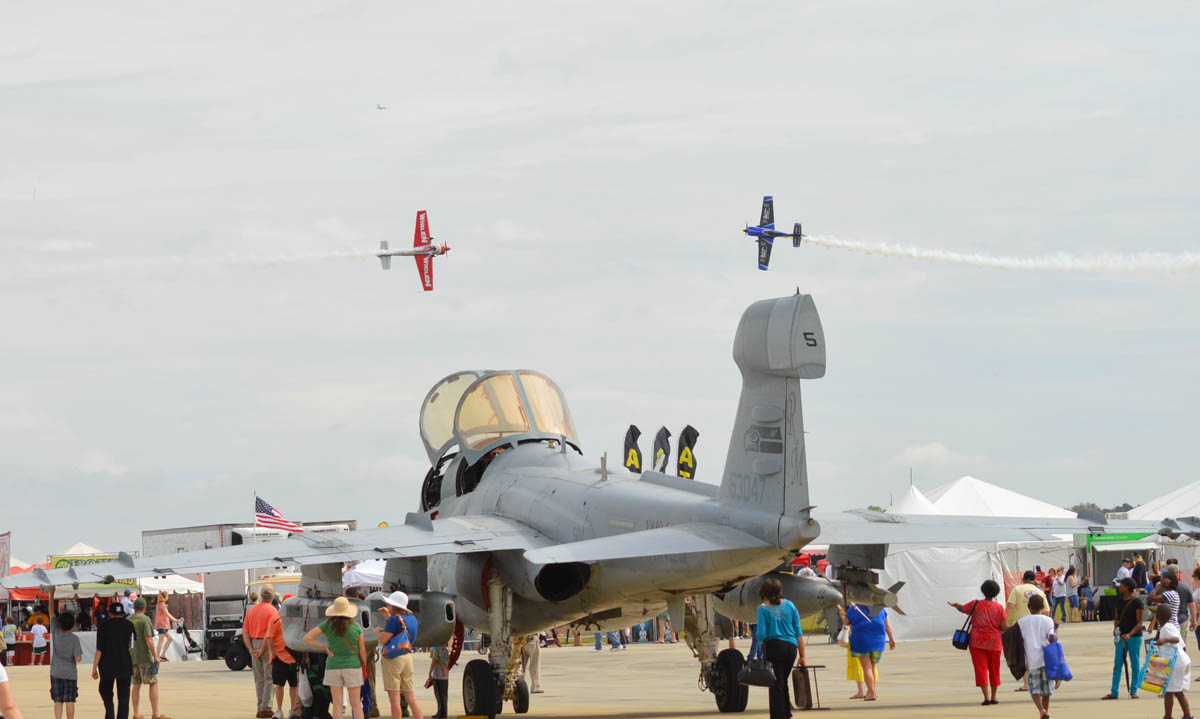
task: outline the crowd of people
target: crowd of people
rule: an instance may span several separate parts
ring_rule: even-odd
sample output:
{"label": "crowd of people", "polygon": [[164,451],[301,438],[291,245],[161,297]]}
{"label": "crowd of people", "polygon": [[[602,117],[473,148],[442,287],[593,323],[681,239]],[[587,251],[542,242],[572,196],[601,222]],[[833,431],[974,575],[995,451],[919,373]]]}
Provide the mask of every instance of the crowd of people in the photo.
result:
{"label": "crowd of people", "polygon": [[[1056,643],[1060,623],[1095,620],[1099,594],[1089,585],[1087,577],[1080,578],[1075,568],[1037,568],[1023,572],[1022,583],[1013,587],[1003,604],[999,601],[1000,584],[989,579],[980,586],[981,599],[949,604],[970,618],[968,646],[977,687],[982,691],[984,706],[998,704],[997,689],[1002,684],[1000,662],[1002,657],[1010,673],[1022,681],[1017,691],[1028,691],[1040,719],[1048,718],[1051,698],[1063,678],[1046,668],[1047,647]],[[1177,559],[1149,567],[1141,556],[1124,559],[1115,580],[1117,599],[1113,620],[1114,656],[1111,689],[1099,699],[1109,701],[1119,699],[1123,676],[1128,697],[1138,699],[1151,647],[1173,646],[1177,652],[1167,685],[1161,687],[1165,717],[1172,717],[1174,703],[1179,703],[1185,719],[1192,719],[1186,694],[1190,686],[1190,662],[1184,633],[1190,628],[1200,645],[1196,600],[1184,580]],[[1191,579],[1200,583],[1200,568],[1196,568]]]}

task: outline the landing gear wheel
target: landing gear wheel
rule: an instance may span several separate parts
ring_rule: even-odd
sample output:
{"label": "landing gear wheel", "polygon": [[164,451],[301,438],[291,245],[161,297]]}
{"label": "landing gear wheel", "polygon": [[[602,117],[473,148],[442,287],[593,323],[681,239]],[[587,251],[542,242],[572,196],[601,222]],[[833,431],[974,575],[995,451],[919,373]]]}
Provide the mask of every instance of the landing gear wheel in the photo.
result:
{"label": "landing gear wheel", "polygon": [[502,695],[498,695],[495,678],[489,661],[477,659],[467,663],[463,675],[462,689],[465,714],[470,715],[493,717],[498,713],[496,708],[502,701]]}
{"label": "landing gear wheel", "polygon": [[725,713],[744,712],[748,702],[749,687],[738,682],[738,675],[744,664],[744,657],[737,649],[725,649],[718,654],[710,687],[714,694],[717,706],[720,712]]}
{"label": "landing gear wheel", "polygon": [[530,707],[530,694],[528,686],[523,678],[518,678],[515,683],[513,702],[513,711],[517,714],[524,714],[528,712]]}
{"label": "landing gear wheel", "polygon": [[250,664],[251,658],[248,651],[240,641],[229,647],[226,652],[224,659],[228,668],[233,671],[240,671]]}

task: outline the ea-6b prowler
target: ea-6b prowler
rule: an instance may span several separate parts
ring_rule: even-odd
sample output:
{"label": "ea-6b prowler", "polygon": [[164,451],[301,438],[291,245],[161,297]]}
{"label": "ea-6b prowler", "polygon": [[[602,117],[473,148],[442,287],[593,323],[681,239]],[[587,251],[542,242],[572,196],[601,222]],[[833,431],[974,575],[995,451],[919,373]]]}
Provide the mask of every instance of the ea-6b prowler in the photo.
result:
{"label": "ea-6b prowler", "polygon": [[[443,378],[426,395],[420,414],[420,434],[431,463],[421,491],[421,512],[408,514],[403,525],[332,535],[298,534],[282,541],[152,557],[120,556],[116,562],[59,570],[38,570],[0,580],[7,587],[54,585],[189,572],[291,565],[302,566],[301,594],[283,603],[284,635],[291,650],[309,651],[301,639],[340,592],[342,564],[372,558],[386,558],[385,585],[406,590],[421,625],[416,646],[440,646],[466,625],[491,635],[488,658],[469,661],[462,675],[465,714],[495,716],[508,699],[518,714],[529,710],[529,692],[519,672],[519,650],[527,635],[564,624],[599,630],[624,628],[667,611],[700,663],[700,685],[713,693],[721,712],[744,711],[749,693],[736,679],[744,658],[735,650],[717,651],[716,596],[781,565],[815,537],[845,548],[842,567],[879,567],[887,542],[1044,540],[1057,532],[1089,532],[1087,521],[911,517],[869,513],[835,515],[819,526],[810,507],[801,406],[801,380],[822,377],[826,366],[825,335],[811,296],[798,295],[756,302],[745,311],[735,334],[733,357],[742,375],[742,389],[720,486],[653,472],[635,474],[586,461],[562,392],[548,377],[533,371],[461,371]],[[364,627],[380,627],[381,594],[356,601]]]}

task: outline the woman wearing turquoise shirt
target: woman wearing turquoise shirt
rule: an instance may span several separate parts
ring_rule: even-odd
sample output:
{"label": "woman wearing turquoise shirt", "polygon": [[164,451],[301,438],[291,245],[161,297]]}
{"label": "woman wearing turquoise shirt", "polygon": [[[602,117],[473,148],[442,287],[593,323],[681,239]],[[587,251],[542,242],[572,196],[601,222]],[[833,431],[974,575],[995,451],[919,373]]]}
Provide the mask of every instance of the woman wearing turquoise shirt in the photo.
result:
{"label": "woman wearing turquoise shirt", "polygon": [[762,644],[764,657],[773,667],[776,679],[775,684],[769,690],[770,719],[789,719],[791,711],[788,682],[793,664],[805,665],[805,649],[800,617],[792,601],[782,598],[782,585],[777,579],[767,578],[761,585],[760,593],[763,603],[758,607],[755,640]]}

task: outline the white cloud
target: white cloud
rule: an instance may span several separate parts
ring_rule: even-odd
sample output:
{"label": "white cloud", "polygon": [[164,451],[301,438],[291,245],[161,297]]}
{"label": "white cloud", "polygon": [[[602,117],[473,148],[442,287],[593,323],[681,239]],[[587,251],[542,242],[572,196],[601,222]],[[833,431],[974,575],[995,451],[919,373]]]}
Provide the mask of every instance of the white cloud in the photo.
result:
{"label": "white cloud", "polygon": [[935,441],[905,448],[897,455],[888,460],[893,465],[918,467],[929,470],[954,472],[962,474],[979,471],[988,465],[988,458],[981,454],[971,454],[952,451],[943,442]]}
{"label": "white cloud", "polygon": [[76,467],[78,471],[86,475],[100,475],[114,477],[120,477],[128,474],[129,468],[109,453],[97,450],[90,450],[83,455]]}
{"label": "white cloud", "polygon": [[71,253],[89,249],[95,244],[87,240],[72,240],[60,239],[58,240],[49,240],[36,243],[31,246],[32,251],[42,253]]}

